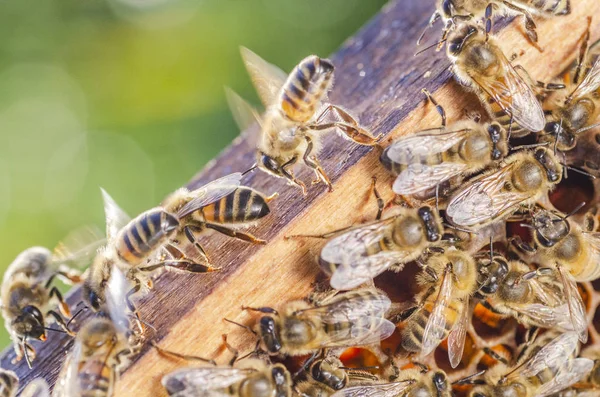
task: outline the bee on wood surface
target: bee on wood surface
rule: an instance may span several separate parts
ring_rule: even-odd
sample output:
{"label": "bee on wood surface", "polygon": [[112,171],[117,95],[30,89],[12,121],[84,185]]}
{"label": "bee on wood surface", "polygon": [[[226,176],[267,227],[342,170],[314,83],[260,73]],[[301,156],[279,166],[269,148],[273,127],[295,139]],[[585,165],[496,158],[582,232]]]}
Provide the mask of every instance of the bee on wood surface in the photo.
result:
{"label": "bee on wood surface", "polygon": [[[6,328],[11,337],[16,354],[15,361],[20,361],[24,356],[29,366],[35,358],[35,351],[29,340],[46,341],[46,330],[71,334],[64,320],[72,315],[59,290],[51,284],[56,276],[68,284],[81,282],[79,271],[70,266],[84,265],[90,262],[98,247],[103,240],[94,228],[82,228],[71,233],[53,252],[43,247],[31,247],[18,255],[5,272],[0,290],[2,302],[2,314]],[[48,328],[48,317],[62,329]],[[54,310],[55,305],[58,305],[59,312]]]}
{"label": "bee on wood surface", "polygon": [[[554,143],[557,150],[566,151],[573,149],[576,145],[578,135],[588,130],[598,126],[598,119],[600,115],[600,57],[597,56],[600,51],[600,41],[596,42],[590,48],[589,43],[591,18],[589,18],[587,30],[581,39],[582,43],[579,56],[573,69],[567,76],[566,89],[558,91],[546,101],[549,109],[548,121],[540,137],[542,141],[550,141]],[[591,64],[592,54],[596,55],[596,59]]]}
{"label": "bee on wood surface", "polygon": [[[429,21],[428,27],[429,29],[440,17],[445,26],[442,36],[444,39],[452,26],[462,20],[478,20],[485,19],[490,21],[485,23],[491,24],[491,18],[494,12],[501,15],[519,16],[523,16],[527,37],[535,44],[538,40],[535,23],[532,16],[550,17],[556,15],[566,15],[570,13],[571,9],[570,0],[454,0],[437,0],[436,5],[436,10],[432,15]],[[422,34],[419,43],[423,36]]]}
{"label": "bee on wood surface", "polygon": [[470,394],[470,397],[507,397],[511,396],[528,397],[540,397],[549,396],[567,388],[586,376],[591,370],[593,366],[593,361],[586,358],[576,358],[578,346],[578,337],[576,333],[568,332],[560,335],[519,362],[515,366],[510,367],[503,364],[499,364],[485,374],[484,380],[477,385]]}
{"label": "bee on wood surface", "polygon": [[[494,38],[489,35],[489,29],[484,33],[476,25],[465,23],[459,25],[448,36],[447,54],[453,64],[453,71],[458,81],[475,92],[486,107],[491,117],[502,125],[511,137],[518,137],[543,130],[546,123],[544,112],[531,86],[528,76],[522,67],[513,67],[496,43]],[[520,69],[525,76],[519,75],[516,69]]]}
{"label": "bee on wood surface", "polygon": [[323,349],[373,345],[390,336],[395,331],[395,325],[384,317],[392,302],[383,292],[371,287],[337,294],[324,299],[315,306],[303,301],[293,301],[286,304],[278,311],[268,307],[255,308],[245,307],[244,309],[265,313],[257,323],[255,331],[260,342],[260,347],[270,355],[287,355],[294,356],[313,353],[315,357]]}
{"label": "bee on wood surface", "polygon": [[[12,371],[0,369],[0,397],[17,397],[17,392],[19,385],[19,377]],[[47,383],[41,378],[33,380],[27,384],[23,390],[19,395],[19,397],[50,397],[50,391]]]}
{"label": "bee on wood surface", "polygon": [[[251,188],[240,186],[241,173],[234,173],[214,181],[193,191],[184,188],[177,191],[160,206],[144,212],[132,220],[124,213],[107,193],[103,192],[105,205],[108,245],[96,256],[84,285],[83,297],[95,310],[99,310],[104,302],[104,289],[113,265],[120,268],[134,286],[126,298],[130,309],[134,310],[128,297],[139,292],[145,293],[152,285],[150,276],[159,269],[169,269],[199,273],[214,271],[207,255],[196,239],[196,235],[210,229],[234,238],[255,243],[265,243],[251,234],[238,231],[236,227],[251,223],[269,214],[268,202],[275,196],[266,197]],[[178,239],[184,239],[190,243],[195,250],[197,255],[191,258],[174,243]]]}
{"label": "bee on wood surface", "polygon": [[445,113],[442,107],[432,98],[428,92],[424,91],[431,102],[436,106],[442,117],[442,127],[425,130],[409,136],[399,138],[384,150],[381,156],[381,163],[397,177],[393,185],[393,190],[396,194],[405,195],[425,194],[435,189],[441,184],[448,181],[458,184],[461,178],[478,172],[497,161],[502,159],[508,154],[508,144],[506,131],[497,123],[481,124],[473,120],[464,120],[447,127]]}
{"label": "bee on wood surface", "polygon": [[354,116],[341,107],[327,102],[327,95],[333,84],[334,67],[331,61],[312,55],[305,58],[293,69],[289,76],[277,67],[267,62],[248,49],[242,47],[241,54],[252,81],[266,109],[263,116],[258,117],[256,112],[237,95],[230,93],[229,98],[232,111],[241,128],[245,129],[251,121],[258,120],[261,131],[257,147],[257,164],[260,169],[274,176],[284,178],[291,184],[297,186],[306,194],[306,186],[294,176],[292,168],[300,160],[315,172],[318,181],[325,183],[331,192],[332,183],[320,164],[317,155],[321,147],[321,137],[328,130],[336,130],[345,137],[361,145],[373,146],[377,143],[379,136],[375,137],[362,127]]}
{"label": "bee on wood surface", "polygon": [[551,190],[562,180],[563,166],[552,152],[544,148],[538,148],[530,152],[520,152],[507,157],[500,168],[487,172],[468,181],[465,186],[453,193],[448,202],[446,210],[446,215],[449,222],[457,227],[475,231],[491,223],[505,219],[520,209],[532,204]]}

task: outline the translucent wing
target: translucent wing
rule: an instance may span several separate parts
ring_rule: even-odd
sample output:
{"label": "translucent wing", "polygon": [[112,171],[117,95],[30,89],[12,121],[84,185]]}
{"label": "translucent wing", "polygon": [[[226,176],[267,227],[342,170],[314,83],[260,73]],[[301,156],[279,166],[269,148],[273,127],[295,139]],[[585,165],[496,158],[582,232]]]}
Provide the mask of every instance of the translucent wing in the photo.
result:
{"label": "translucent wing", "polygon": [[514,310],[523,316],[528,318],[538,326],[548,328],[552,328],[558,325],[561,317],[561,310],[565,308],[555,307],[551,307],[543,304],[535,303],[515,307]]}
{"label": "translucent wing", "polygon": [[241,131],[245,131],[256,122],[260,125],[261,121],[261,117],[257,110],[245,100],[230,88],[226,87],[226,96],[229,108],[236,123]]}
{"label": "translucent wing", "polygon": [[163,377],[161,382],[170,394],[173,392],[178,392],[180,396],[195,396],[202,391],[206,391],[226,388],[247,378],[249,373],[249,369],[239,369],[228,367],[209,367],[205,368],[185,368],[177,370]]}
{"label": "translucent wing", "polygon": [[240,185],[242,174],[238,172],[227,175],[188,193],[190,199],[177,213],[178,217],[183,217],[192,213],[197,210],[214,202],[236,190]]}
{"label": "translucent wing", "polygon": [[49,387],[45,380],[41,378],[37,378],[28,383],[19,397],[50,397],[50,392]]}
{"label": "translucent wing", "polygon": [[106,295],[107,306],[111,320],[118,330],[121,335],[125,335],[127,333],[129,326],[129,321],[125,309],[127,307],[126,300],[126,295],[130,288],[125,276],[119,268],[113,265],[107,288],[107,297]]}
{"label": "translucent wing", "polygon": [[323,247],[320,254],[322,261],[338,265],[330,280],[331,286],[335,289],[345,290],[354,288],[380,274],[392,265],[398,263],[402,263],[411,252],[407,251],[383,251],[372,253],[371,249],[379,244],[388,232],[389,224],[393,222],[394,218],[390,218],[365,225],[359,226],[332,239]]}
{"label": "translucent wing", "polygon": [[446,267],[441,285],[432,310],[423,333],[423,340],[421,352],[422,356],[426,356],[432,352],[446,336],[446,311],[450,303],[452,296],[452,291],[453,287],[452,276],[450,267]]}
{"label": "translucent wing", "polygon": [[395,324],[381,317],[370,317],[366,316],[354,321],[350,324],[338,323],[347,326],[329,330],[324,338],[317,341],[317,345],[313,348],[332,348],[341,347],[364,346],[376,344],[392,335],[396,328]]}
{"label": "translucent wing", "polygon": [[272,105],[275,103],[280,90],[289,76],[275,65],[269,63],[253,52],[245,47],[241,47],[240,52],[246,68],[251,78],[253,84],[259,96],[265,107]]}
{"label": "translucent wing", "polygon": [[548,343],[544,346],[520,368],[512,373],[510,377],[533,377],[543,370],[550,369],[554,372],[560,371],[563,367],[567,365],[567,361],[573,356],[578,346],[578,337],[576,333],[571,332],[567,332],[560,335]]}
{"label": "translucent wing", "polygon": [[110,195],[105,190],[101,188],[104,204],[106,223],[106,238],[109,243],[113,241],[117,234],[131,219],[118,205]]}
{"label": "translucent wing", "polygon": [[462,311],[458,320],[448,337],[448,350],[449,358],[452,368],[456,368],[460,364],[465,346],[466,336],[470,315],[470,307],[468,298],[467,298]]}
{"label": "translucent wing", "polygon": [[403,195],[408,195],[420,193],[429,190],[439,184],[462,173],[467,171],[469,167],[467,163],[448,162],[444,162],[440,164],[432,165],[417,163],[410,164],[398,175],[393,185],[393,190],[396,194]]}
{"label": "translucent wing", "polygon": [[[538,390],[536,395],[540,397],[550,396],[567,388],[581,380],[588,374],[590,373],[594,365],[594,361],[586,358],[577,358],[572,361],[569,366],[556,374],[549,382],[542,384]],[[576,395],[581,396],[581,393]]]}
{"label": "translucent wing", "polygon": [[[596,232],[586,232],[581,234],[585,242],[588,246],[591,254],[587,266],[593,268],[598,269],[600,266],[600,233]],[[598,271],[585,272],[589,274],[588,279],[592,277],[597,279],[599,269]],[[587,280],[580,280],[583,281],[589,281]]]}
{"label": "translucent wing", "polygon": [[372,317],[384,317],[391,305],[391,301],[385,293],[375,289],[362,289],[360,290],[347,292],[338,294],[329,300],[324,301],[321,305],[311,308],[303,310],[297,314],[304,316],[318,317],[321,322],[329,324],[333,324],[338,322],[358,320],[365,316]]}
{"label": "translucent wing", "polygon": [[330,397],[396,397],[407,391],[410,386],[415,382],[412,381],[403,381],[399,382],[381,384],[358,386],[347,387],[342,390],[336,392]]}
{"label": "translucent wing", "polygon": [[101,231],[97,227],[87,226],[75,230],[67,235],[56,247],[53,253],[52,262],[56,265],[63,264],[74,267],[86,266],[93,258],[98,250],[106,241],[106,239]]}
{"label": "translucent wing", "polygon": [[449,221],[456,226],[467,228],[481,223],[498,218],[508,213],[513,210],[524,201],[530,198],[530,195],[526,193],[520,193],[515,191],[507,192],[502,191],[510,175],[514,163],[511,163],[497,171],[482,177],[476,178],[468,183],[466,187],[456,193],[451,197],[447,207],[446,213]]}
{"label": "translucent wing", "polygon": [[583,80],[569,96],[571,98],[577,98],[585,96],[596,91],[600,88],[600,57],[595,60],[595,61]]}
{"label": "translucent wing", "polygon": [[454,131],[446,131],[442,128],[437,128],[420,132],[417,134],[401,138],[393,142],[386,150],[387,155],[393,162],[401,164],[412,164],[430,156],[430,155],[443,152],[458,144],[463,139],[473,130],[469,129],[462,129]]}
{"label": "translucent wing", "polygon": [[575,281],[572,276],[561,267],[557,266],[557,270],[564,289],[565,298],[569,307],[570,316],[573,328],[578,335],[581,342],[586,344],[588,337],[587,324],[585,307]]}
{"label": "translucent wing", "polygon": [[480,88],[488,94],[508,115],[512,116],[513,120],[522,127],[530,131],[535,132],[541,131],[545,125],[545,117],[541,106],[534,93],[529,86],[515,70],[505,56],[499,53],[497,57],[500,63],[499,67],[504,72],[502,76],[493,79],[476,75],[471,76]]}

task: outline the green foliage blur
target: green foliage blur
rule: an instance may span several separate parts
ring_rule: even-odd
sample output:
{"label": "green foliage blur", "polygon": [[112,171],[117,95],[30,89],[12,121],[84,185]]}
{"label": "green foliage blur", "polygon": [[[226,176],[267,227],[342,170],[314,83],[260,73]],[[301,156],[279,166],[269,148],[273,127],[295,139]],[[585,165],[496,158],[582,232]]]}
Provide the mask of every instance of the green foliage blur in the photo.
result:
{"label": "green foliage blur", "polygon": [[[0,242],[0,265],[3,271],[19,252],[35,244],[51,248],[72,229],[90,223],[104,229],[103,212],[99,187],[104,187],[129,214],[134,215],[156,204],[171,191],[184,184],[239,133],[226,106],[223,85],[231,86],[243,96],[257,102],[239,55],[238,46],[243,45],[288,71],[302,58],[312,53],[327,56],[381,8],[383,0],[20,0],[2,2],[0,6]],[[2,346],[9,342],[5,332],[0,335]]]}

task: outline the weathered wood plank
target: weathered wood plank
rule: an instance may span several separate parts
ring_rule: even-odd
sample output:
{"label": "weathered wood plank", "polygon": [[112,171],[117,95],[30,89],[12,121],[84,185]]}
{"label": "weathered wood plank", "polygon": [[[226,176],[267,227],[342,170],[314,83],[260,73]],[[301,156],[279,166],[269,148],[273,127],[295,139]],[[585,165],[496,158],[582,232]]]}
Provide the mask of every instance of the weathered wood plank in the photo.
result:
{"label": "weathered wood plank", "polygon": [[[305,197],[298,190],[259,172],[249,175],[244,183],[269,194],[278,190],[281,195],[272,205],[272,213],[252,232],[269,240],[268,246],[254,246],[217,236],[207,239],[206,250],[222,270],[208,275],[186,275],[165,273],[157,281],[154,291],[140,302],[142,317],[157,329],[156,340],[165,348],[216,358],[221,363],[228,358],[219,356],[222,333],[229,333],[232,345],[249,348],[253,338],[221,320],[226,317],[239,322],[247,322],[251,316],[240,311],[240,305],[273,305],[307,295],[318,270],[314,258],[318,251],[318,241],[285,241],[284,235],[331,230],[376,214],[374,205],[365,201],[371,176],[376,175],[383,186],[390,180],[378,163],[379,150],[350,144],[336,135],[327,136],[320,157],[334,184],[334,193],[327,193],[322,185],[313,186]],[[449,63],[444,54],[431,51],[414,58],[415,42],[432,11],[433,2],[396,0],[388,5],[363,29],[347,42],[332,58],[336,68],[336,84],[330,98],[359,115],[361,122],[376,133],[384,133],[391,138],[440,123],[434,108],[425,105],[420,90],[427,87],[445,107],[450,119],[461,118],[465,109],[479,109],[476,98],[454,83],[448,70]],[[543,54],[527,44],[519,24],[513,24],[499,32],[500,43],[507,54],[525,52],[514,61],[525,66],[535,79],[548,80],[562,71],[575,55],[576,43],[585,26],[585,16],[600,14],[600,3],[596,0],[573,0],[573,14],[538,23],[538,31]],[[116,395],[127,395],[133,389],[138,396],[158,395],[161,377],[183,363],[165,359],[147,347],[118,383]],[[195,187],[228,173],[248,169],[254,163],[254,153],[246,136],[235,142],[193,179],[189,186]],[[59,335],[52,335],[39,350],[39,356],[30,372],[23,362],[15,367],[25,382],[40,376],[53,382],[71,342]],[[12,351],[3,353],[2,367],[11,368],[9,361],[14,356]],[[298,173],[305,182],[313,177],[307,169]],[[600,25],[595,20],[592,35],[596,39],[600,34]],[[80,300],[76,291],[68,300],[73,305]],[[392,194],[386,187],[382,192],[389,198]],[[422,78],[426,71],[430,71],[429,78]]]}

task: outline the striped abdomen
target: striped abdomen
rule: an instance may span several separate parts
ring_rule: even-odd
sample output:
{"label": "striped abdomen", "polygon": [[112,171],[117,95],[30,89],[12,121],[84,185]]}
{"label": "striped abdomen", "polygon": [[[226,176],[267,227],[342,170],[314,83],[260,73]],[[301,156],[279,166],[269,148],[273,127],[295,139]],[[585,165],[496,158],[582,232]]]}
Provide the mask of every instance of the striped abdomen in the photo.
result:
{"label": "striped abdomen", "polygon": [[205,221],[212,223],[229,224],[253,222],[269,214],[270,212],[267,202],[261,194],[250,188],[244,187],[240,187],[230,194],[207,206],[201,209],[202,215]]}
{"label": "striped abdomen", "polygon": [[[391,241],[391,237],[385,236],[385,237],[369,245],[365,245],[361,257],[364,257],[376,254],[383,251],[389,251],[395,248],[395,244]],[[328,275],[332,275],[339,266],[352,266],[352,263],[334,263],[324,260],[320,255],[319,260],[319,264],[322,270]]]}
{"label": "striped abdomen", "polygon": [[79,397],[103,397],[110,396],[113,386],[114,373],[112,368],[108,366],[104,357],[96,357],[98,358],[88,360],[83,365],[85,366],[78,372],[78,387],[80,392]]}
{"label": "striped abdomen", "polygon": [[118,235],[115,242],[116,250],[119,258],[131,265],[135,265],[140,263],[164,244],[174,233],[180,226],[179,220],[174,216],[159,208],[156,208],[145,212],[134,219],[121,230]]}
{"label": "striped abdomen", "polygon": [[503,319],[506,317],[494,309],[494,308],[488,300],[482,300],[475,306],[473,314],[474,314],[474,317],[484,324],[492,328],[498,329],[504,325]]}
{"label": "striped abdomen", "polygon": [[[421,351],[424,332],[429,318],[434,308],[435,301],[438,295],[437,291],[428,296],[421,309],[408,319],[409,322],[402,333],[402,347],[409,352],[417,352]],[[463,300],[457,299],[452,299],[444,314],[445,322],[443,331],[444,339],[446,338],[456,322],[463,308]]]}
{"label": "striped abdomen", "polygon": [[16,393],[18,386],[19,381],[16,375],[11,371],[0,369],[0,397],[12,397]]}
{"label": "striped abdomen", "polygon": [[566,15],[570,13],[570,0],[524,0],[523,3],[526,7],[530,7],[536,10],[541,13],[557,15]]}
{"label": "striped abdomen", "polygon": [[392,160],[389,156],[388,153],[390,146],[383,151],[380,157],[380,161],[384,167],[395,175],[399,175],[403,171],[411,164],[419,164],[432,166],[441,164],[445,161],[454,161],[455,147],[446,152],[435,153],[419,158],[414,157],[402,159],[396,159]]}
{"label": "striped abdomen", "polygon": [[280,103],[281,109],[287,118],[293,121],[302,123],[310,120],[321,105],[321,101],[331,87],[334,67],[332,63],[328,60],[312,55],[301,61],[293,70],[282,88]]}

